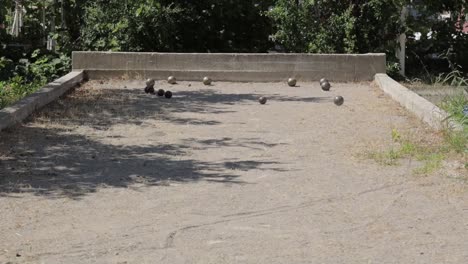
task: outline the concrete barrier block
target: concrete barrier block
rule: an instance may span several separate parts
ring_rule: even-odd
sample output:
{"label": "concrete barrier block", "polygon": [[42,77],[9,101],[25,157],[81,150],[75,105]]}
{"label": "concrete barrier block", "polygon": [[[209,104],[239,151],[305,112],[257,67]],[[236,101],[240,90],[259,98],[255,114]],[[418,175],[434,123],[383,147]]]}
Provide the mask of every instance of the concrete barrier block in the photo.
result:
{"label": "concrete barrier block", "polygon": [[449,114],[432,103],[395,81],[386,74],[375,74],[375,82],[380,89],[381,89],[393,99],[398,102],[409,111],[413,113],[423,121],[436,130],[448,129],[461,130],[462,128],[460,124],[450,118]]}
{"label": "concrete barrier block", "polygon": [[385,54],[265,54],[246,54],[224,53],[209,54],[197,53],[139,53],[117,52],[73,52],[73,69],[82,69],[89,73],[91,78],[96,77],[115,77],[119,74],[125,74],[130,76],[137,75],[147,77],[158,78],[169,73],[176,76],[181,80],[196,80],[201,73],[211,76],[220,76],[220,80],[227,81],[254,81],[259,82],[282,81],[286,78],[293,76],[302,81],[316,81],[324,77],[334,81],[370,81],[377,72],[385,73]]}
{"label": "concrete barrier block", "polygon": [[46,85],[39,90],[10,106],[0,110],[0,131],[22,121],[35,111],[56,99],[83,80],[84,75],[84,71],[73,71],[68,74]]}

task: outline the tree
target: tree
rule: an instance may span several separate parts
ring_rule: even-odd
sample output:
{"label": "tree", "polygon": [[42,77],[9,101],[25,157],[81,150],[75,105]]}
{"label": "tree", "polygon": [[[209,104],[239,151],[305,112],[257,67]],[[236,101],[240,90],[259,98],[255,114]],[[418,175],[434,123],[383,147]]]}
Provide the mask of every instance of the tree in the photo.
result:
{"label": "tree", "polygon": [[275,42],[283,46],[286,51],[303,52],[344,53],[387,52],[393,48],[398,29],[399,5],[393,1],[374,0],[366,1],[361,0],[343,1],[312,0],[306,1],[300,1],[278,0],[268,14],[272,18],[276,32],[273,36]]}
{"label": "tree", "polygon": [[416,66],[409,69],[411,74],[418,75],[425,73],[458,70],[468,72],[468,34],[462,33],[462,27],[466,20],[468,9],[468,3],[464,0],[451,0],[447,1],[435,0],[428,0],[424,1],[415,1],[409,4],[414,14],[408,17],[407,28],[408,35],[413,36],[416,32],[421,37],[418,39],[414,37],[408,39],[408,64]]}
{"label": "tree", "polygon": [[271,23],[264,13],[272,1],[240,1],[227,0],[217,1],[213,0],[188,2],[183,0],[174,1],[160,0],[136,0],[124,2],[120,1],[104,1],[100,0],[87,3],[84,22],[81,30],[83,39],[82,41],[84,48],[94,50],[158,51],[218,52],[265,52],[271,45],[268,38],[271,32]]}

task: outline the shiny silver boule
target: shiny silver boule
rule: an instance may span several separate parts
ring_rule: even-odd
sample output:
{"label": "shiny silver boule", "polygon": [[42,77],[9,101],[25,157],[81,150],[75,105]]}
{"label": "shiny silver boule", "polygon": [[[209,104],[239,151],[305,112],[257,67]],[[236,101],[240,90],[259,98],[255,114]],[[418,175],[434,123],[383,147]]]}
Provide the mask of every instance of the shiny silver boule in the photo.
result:
{"label": "shiny silver boule", "polygon": [[339,106],[343,105],[344,102],[344,98],[341,96],[336,96],[334,99],[334,101],[335,105]]}
{"label": "shiny silver boule", "polygon": [[173,76],[169,76],[168,79],[168,83],[171,84],[176,84],[176,82],[177,82],[175,77]]}
{"label": "shiny silver boule", "polygon": [[290,87],[294,87],[295,86],[297,82],[295,78],[289,78],[288,80],[288,84]]}

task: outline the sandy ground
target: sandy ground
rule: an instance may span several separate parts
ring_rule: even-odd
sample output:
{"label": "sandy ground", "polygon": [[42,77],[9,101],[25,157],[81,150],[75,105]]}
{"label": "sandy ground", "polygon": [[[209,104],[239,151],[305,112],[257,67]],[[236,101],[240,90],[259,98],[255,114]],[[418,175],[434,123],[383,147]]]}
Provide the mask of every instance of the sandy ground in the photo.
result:
{"label": "sandy ground", "polygon": [[[172,100],[144,94],[142,82],[110,80],[103,83],[92,81],[45,109],[23,125],[0,133],[0,263],[464,263],[468,263],[468,194],[462,183],[442,172],[423,177],[414,175],[412,171],[418,164],[413,160],[402,160],[399,166],[384,167],[362,156],[367,150],[389,146],[392,128],[430,138],[431,132],[370,84],[336,84],[331,93],[322,92],[317,83],[303,83],[294,88],[275,83],[217,83],[208,87],[198,83],[182,82],[173,86],[158,82],[158,87],[169,88],[175,93]],[[330,99],[337,94],[344,95],[345,104],[337,108]],[[262,94],[269,98],[267,105],[260,105],[256,100]]]}

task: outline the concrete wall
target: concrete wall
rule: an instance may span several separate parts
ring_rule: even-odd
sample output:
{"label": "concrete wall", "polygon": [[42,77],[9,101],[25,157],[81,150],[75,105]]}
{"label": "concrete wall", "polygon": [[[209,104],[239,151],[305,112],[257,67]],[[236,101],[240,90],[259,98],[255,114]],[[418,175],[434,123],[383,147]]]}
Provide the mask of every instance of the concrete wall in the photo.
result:
{"label": "concrete wall", "polygon": [[337,54],[333,55],[323,54],[231,54],[213,53],[209,54],[185,53],[137,53],[115,52],[73,52],[73,70],[85,70],[92,79],[118,77],[124,75],[132,77],[165,79],[172,74],[179,80],[199,80],[205,76],[209,76],[216,81],[251,81],[264,82],[283,81],[290,77],[295,77],[301,81],[315,81],[325,77],[332,81],[346,82],[351,81],[371,81],[376,73],[386,73],[386,61],[385,54]]}
{"label": "concrete wall", "polygon": [[429,101],[403,86],[385,74],[376,74],[375,78],[375,82],[379,88],[380,88],[393,99],[398,102],[409,111],[411,112],[434,129],[439,130],[448,129],[461,130],[462,128],[460,124],[450,118],[450,115]]}
{"label": "concrete wall", "polygon": [[39,90],[10,106],[0,110],[0,131],[6,128],[13,126],[27,118],[30,114],[56,99],[62,95],[82,81],[84,77],[84,71],[73,71],[68,74],[46,85]]}

